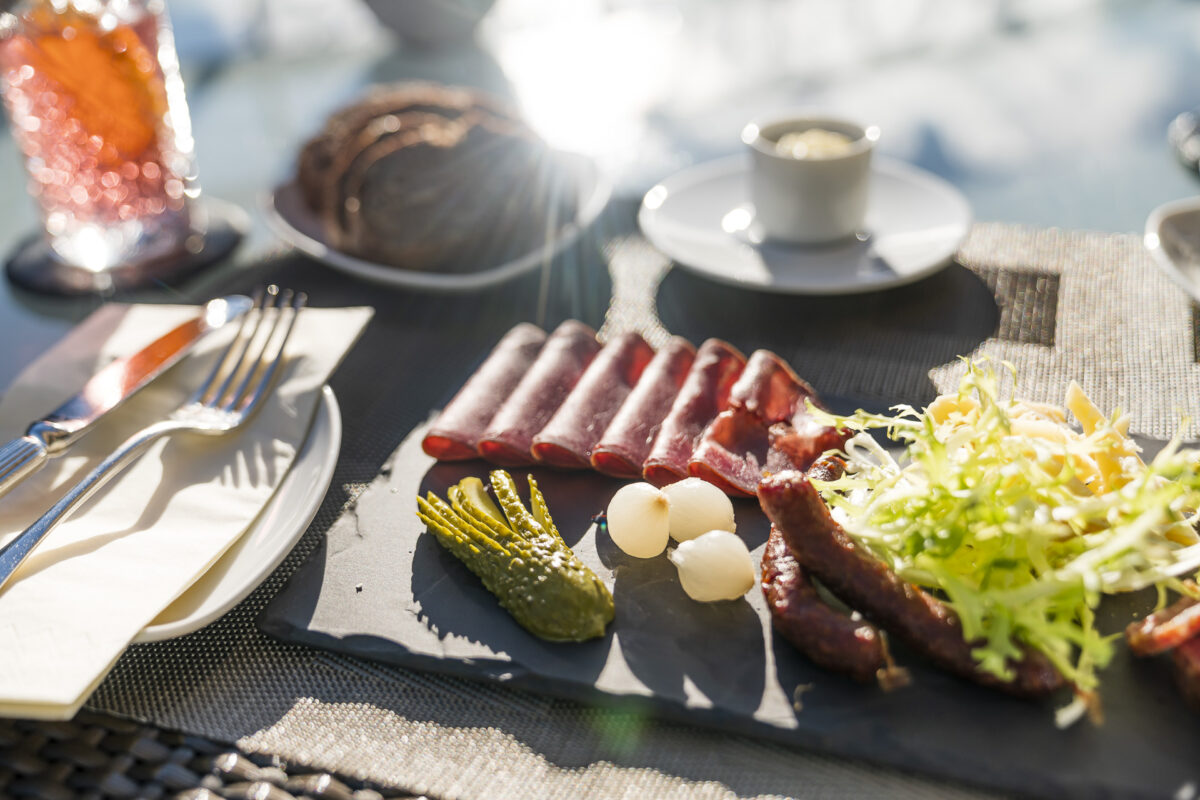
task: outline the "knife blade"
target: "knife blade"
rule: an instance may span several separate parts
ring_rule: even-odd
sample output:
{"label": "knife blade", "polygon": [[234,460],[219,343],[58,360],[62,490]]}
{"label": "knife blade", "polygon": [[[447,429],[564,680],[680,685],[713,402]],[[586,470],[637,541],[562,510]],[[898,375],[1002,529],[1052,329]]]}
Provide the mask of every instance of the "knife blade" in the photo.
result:
{"label": "knife blade", "polygon": [[118,406],[177,362],[204,336],[246,313],[254,305],[249,297],[234,295],[209,301],[197,316],[183,323],[132,355],[114,360],[88,379],[81,391],[43,418],[30,424],[24,436],[0,446],[0,496],[39,468],[50,458],[62,452],[85,434],[98,419]]}

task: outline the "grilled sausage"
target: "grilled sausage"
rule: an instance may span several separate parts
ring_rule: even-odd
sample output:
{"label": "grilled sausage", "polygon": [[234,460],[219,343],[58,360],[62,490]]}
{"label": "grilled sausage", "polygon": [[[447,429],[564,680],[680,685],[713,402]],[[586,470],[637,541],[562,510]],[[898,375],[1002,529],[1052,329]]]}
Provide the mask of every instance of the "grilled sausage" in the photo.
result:
{"label": "grilled sausage", "polygon": [[1132,652],[1140,656],[1148,656],[1164,652],[1180,645],[1190,639],[1200,636],[1200,602],[1189,597],[1183,597],[1172,605],[1141,620],[1131,623],[1126,630],[1126,637]]}
{"label": "grilled sausage", "polygon": [[1176,678],[1181,692],[1191,707],[1200,712],[1200,635],[1189,640],[1172,650],[1172,656],[1176,671]]}
{"label": "grilled sausage", "polygon": [[763,554],[761,584],[775,629],[810,660],[822,667],[846,674],[863,683],[871,682],[888,664],[881,632],[870,623],[838,612],[822,599],[799,563],[791,553],[778,528],[773,525]]}
{"label": "grilled sausage", "polygon": [[832,518],[819,494],[802,474],[790,471],[771,476],[761,483],[757,492],[763,508],[799,561],[837,596],[944,669],[976,682],[1020,696],[1043,696],[1064,686],[1064,678],[1042,654],[1025,647],[1022,660],[1009,664],[1015,674],[1010,682],[979,669],[971,651],[975,645],[964,640],[960,620],[946,604],[897,576],[887,566],[858,547]]}

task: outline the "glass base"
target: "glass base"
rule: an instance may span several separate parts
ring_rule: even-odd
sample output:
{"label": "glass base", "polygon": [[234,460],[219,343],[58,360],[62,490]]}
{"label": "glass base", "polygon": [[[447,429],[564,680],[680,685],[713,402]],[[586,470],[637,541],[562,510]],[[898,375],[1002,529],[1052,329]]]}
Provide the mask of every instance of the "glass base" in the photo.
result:
{"label": "glass base", "polygon": [[139,262],[122,264],[102,271],[96,271],[65,262],[53,252],[43,235],[31,236],[20,243],[6,261],[6,272],[11,282],[25,289],[43,294],[68,295],[105,294],[142,288],[157,284],[175,284],[230,254],[243,239],[248,225],[246,213],[235,205],[211,198],[206,198],[195,203],[201,207],[193,209],[193,219],[205,220],[204,228],[195,230],[187,239],[187,246],[176,253]]}

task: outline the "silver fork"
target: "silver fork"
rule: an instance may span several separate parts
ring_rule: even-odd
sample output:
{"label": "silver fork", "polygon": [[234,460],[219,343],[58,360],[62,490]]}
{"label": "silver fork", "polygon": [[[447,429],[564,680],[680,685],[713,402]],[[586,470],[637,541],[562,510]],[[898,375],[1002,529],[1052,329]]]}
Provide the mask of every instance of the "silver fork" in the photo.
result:
{"label": "silver fork", "polygon": [[[306,302],[306,295],[288,290],[281,292],[273,285],[255,294],[255,308],[243,316],[236,335],[199,389],[165,420],[152,424],[132,436],[61,498],[40,518],[0,550],[0,587],[4,586],[16,570],[52,529],[111,478],[142,455],[150,444],[163,437],[182,432],[219,436],[236,430],[253,414],[269,391],[286,343],[299,312]],[[249,358],[253,344],[257,353]]]}

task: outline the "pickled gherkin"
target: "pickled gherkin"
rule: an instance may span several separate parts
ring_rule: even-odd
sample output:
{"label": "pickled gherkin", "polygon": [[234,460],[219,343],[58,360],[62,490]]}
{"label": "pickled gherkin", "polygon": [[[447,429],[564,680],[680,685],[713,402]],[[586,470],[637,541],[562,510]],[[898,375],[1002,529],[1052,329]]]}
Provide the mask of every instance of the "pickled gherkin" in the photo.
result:
{"label": "pickled gherkin", "polygon": [[574,555],[557,530],[534,478],[528,477],[532,512],[523,505],[512,477],[503,470],[494,470],[489,477],[496,500],[492,500],[480,478],[468,477],[448,489],[446,501],[431,492],[424,498],[418,497],[418,516],[441,545],[465,564],[520,625],[539,637],[553,641],[579,641],[602,636],[615,611],[611,593],[599,578]]}

